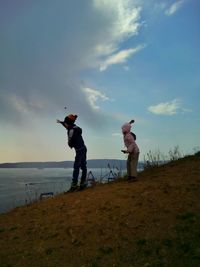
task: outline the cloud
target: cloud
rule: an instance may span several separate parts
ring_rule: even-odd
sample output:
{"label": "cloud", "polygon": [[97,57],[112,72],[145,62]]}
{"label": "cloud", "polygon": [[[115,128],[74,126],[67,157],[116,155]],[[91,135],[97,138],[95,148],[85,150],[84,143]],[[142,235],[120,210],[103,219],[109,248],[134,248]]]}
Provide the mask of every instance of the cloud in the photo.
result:
{"label": "cloud", "polygon": [[98,107],[97,102],[99,99],[105,101],[110,99],[104,94],[97,90],[90,88],[83,88],[84,93],[85,92],[88,99],[89,103],[93,109],[99,109],[99,105]]}
{"label": "cloud", "polygon": [[146,46],[143,45],[136,46],[138,47],[122,50],[114,54],[109,57],[102,63],[100,67],[100,71],[104,71],[110,66],[116,64],[125,63],[128,59],[129,58],[134,54],[138,52]]}
{"label": "cloud", "polygon": [[154,5],[154,9],[157,11],[158,9],[158,11],[163,10],[165,10],[167,5],[165,2],[160,2],[162,3],[158,2],[157,4],[157,1]]}
{"label": "cloud", "polygon": [[137,6],[133,1],[127,0],[95,0],[93,1],[95,9],[101,14],[103,20],[109,27],[102,28],[102,33],[100,30],[100,36],[99,43],[97,43],[95,48],[95,52],[101,56],[109,55],[118,50],[119,44],[125,40],[130,37],[138,34],[139,29],[141,25],[140,20],[141,7]]}
{"label": "cloud", "polygon": [[183,0],[179,0],[181,1],[178,1],[174,3],[168,8],[165,10],[165,14],[168,16],[170,16],[176,13],[183,5],[185,1]]}
{"label": "cloud", "polygon": [[[99,107],[97,103],[100,100],[105,100],[106,96],[97,91],[87,91],[87,94],[83,91],[79,76],[81,71],[91,69],[97,69],[104,62],[104,69],[113,64],[125,62],[129,57],[135,53],[133,49],[120,51],[120,48],[124,41],[133,36],[138,34],[141,25],[140,20],[141,8],[132,1],[128,0],[97,0],[89,1],[75,0],[62,1],[58,3],[52,0],[41,2],[36,1],[31,5],[24,3],[24,7],[5,5],[0,8],[1,28],[0,33],[3,38],[0,51],[0,121],[18,127],[19,122],[24,122],[25,126],[30,121],[29,116],[41,119],[46,116],[53,117],[64,111],[63,107],[67,106],[69,111],[81,114],[85,121],[92,124],[92,120],[105,120],[105,114],[101,114],[96,112]],[[77,3],[79,7],[80,13],[77,9]]]}
{"label": "cloud", "polygon": [[152,113],[158,115],[174,115],[178,113],[178,112],[181,108],[181,104],[180,100],[176,99],[173,100],[168,102],[162,103],[157,104],[157,105],[151,106],[147,109]]}

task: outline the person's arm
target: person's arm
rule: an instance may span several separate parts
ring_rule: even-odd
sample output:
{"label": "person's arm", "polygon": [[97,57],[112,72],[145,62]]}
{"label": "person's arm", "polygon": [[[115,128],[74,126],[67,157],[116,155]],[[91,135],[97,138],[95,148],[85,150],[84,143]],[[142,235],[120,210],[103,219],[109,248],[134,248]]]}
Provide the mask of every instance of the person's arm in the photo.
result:
{"label": "person's arm", "polygon": [[74,129],[70,129],[68,135],[68,144],[71,149],[73,146],[73,141],[74,133]]}
{"label": "person's arm", "polygon": [[132,119],[129,123],[130,124],[134,123],[136,121]]}
{"label": "person's arm", "polygon": [[65,123],[66,122],[61,121],[57,119],[57,123],[59,123],[63,125],[63,128],[64,126],[67,130],[67,127]]}
{"label": "person's arm", "polygon": [[132,142],[127,149],[127,152],[130,153],[134,153],[136,149],[136,147],[137,147],[134,139],[132,136]]}
{"label": "person's arm", "polygon": [[129,133],[126,137],[126,140],[129,145],[127,147],[127,151],[126,149],[124,153],[134,153],[134,152],[136,148],[136,144],[134,139],[132,135],[130,134]]}

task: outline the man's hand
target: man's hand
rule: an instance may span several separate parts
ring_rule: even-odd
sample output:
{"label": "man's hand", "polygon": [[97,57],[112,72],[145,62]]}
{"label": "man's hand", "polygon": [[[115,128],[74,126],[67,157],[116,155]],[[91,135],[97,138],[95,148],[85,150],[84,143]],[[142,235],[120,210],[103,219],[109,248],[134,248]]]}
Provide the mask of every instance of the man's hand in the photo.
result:
{"label": "man's hand", "polygon": [[121,152],[125,153],[129,153],[125,150],[121,150]]}
{"label": "man's hand", "polygon": [[57,119],[56,122],[58,123],[62,122],[61,121]]}

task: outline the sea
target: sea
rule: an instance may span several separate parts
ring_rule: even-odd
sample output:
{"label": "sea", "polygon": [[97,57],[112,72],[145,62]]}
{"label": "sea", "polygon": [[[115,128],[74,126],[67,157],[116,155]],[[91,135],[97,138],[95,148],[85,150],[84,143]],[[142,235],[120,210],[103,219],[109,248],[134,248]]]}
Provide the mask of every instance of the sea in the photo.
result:
{"label": "sea", "polygon": [[[32,203],[44,197],[54,196],[58,194],[67,191],[70,187],[72,178],[73,168],[46,168],[42,169],[32,168],[0,168],[0,213],[4,213],[9,211],[16,207]],[[89,178],[95,177],[95,179],[104,183],[108,182],[108,178],[119,174],[120,176],[125,174],[126,170],[120,170],[120,174],[115,172],[115,170],[112,170],[101,168],[88,169]]]}

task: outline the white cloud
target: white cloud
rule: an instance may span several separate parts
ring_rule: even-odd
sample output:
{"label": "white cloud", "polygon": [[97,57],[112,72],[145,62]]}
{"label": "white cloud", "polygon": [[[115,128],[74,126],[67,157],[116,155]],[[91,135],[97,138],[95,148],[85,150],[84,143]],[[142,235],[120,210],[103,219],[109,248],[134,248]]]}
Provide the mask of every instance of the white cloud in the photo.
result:
{"label": "white cloud", "polygon": [[11,105],[15,110],[17,112],[24,114],[29,112],[30,111],[29,106],[26,101],[22,98],[14,94],[12,94],[7,100],[9,101]]}
{"label": "white cloud", "polygon": [[103,56],[108,55],[114,52],[118,49],[118,45],[126,39],[134,35],[137,35],[140,27],[140,23],[139,23],[141,8],[131,1],[129,0],[94,0],[94,7],[98,12],[102,13],[103,18],[108,27],[103,29],[103,31],[101,34],[102,37],[96,45],[96,51],[99,56]]}
{"label": "white cloud", "polygon": [[[99,28],[98,36],[100,37],[94,48],[94,60],[99,67],[100,65],[100,71],[106,70],[110,65],[122,63],[126,62],[127,59],[135,53],[142,49],[145,46],[139,45],[138,47],[120,51],[120,44],[124,42],[127,39],[133,36],[138,34],[140,28],[143,23],[140,20],[141,7],[135,2],[128,0],[93,0],[94,7],[97,11],[101,13],[103,19],[102,26],[104,22],[107,26],[102,28],[102,32]],[[112,14],[112,16],[109,15]]]}
{"label": "white cloud", "polygon": [[92,108],[95,109],[99,109],[99,105],[98,107],[97,102],[100,98],[103,101],[109,100],[109,98],[104,94],[97,90],[90,88],[83,88],[83,90],[86,94],[89,102]]}
{"label": "white cloud", "polygon": [[44,109],[46,105],[45,101],[41,101],[38,99],[34,99],[33,95],[31,98],[24,98],[21,96],[16,95],[15,93],[12,93],[5,96],[4,97],[4,101],[6,101],[10,106],[10,110],[11,108],[14,112],[18,112],[25,115],[35,110],[39,110],[37,111],[44,110]]}
{"label": "white cloud", "polygon": [[122,50],[117,53],[112,55],[105,60],[101,65],[100,67],[100,71],[104,71],[111,65],[118,64],[126,62],[128,58],[129,58],[134,54],[138,52],[146,46],[142,45],[139,45],[139,46],[125,50]]}
{"label": "white cloud", "polygon": [[157,104],[157,105],[151,106],[147,109],[152,113],[158,115],[173,115],[177,114],[181,107],[181,103],[180,100],[176,99],[173,100],[168,102],[162,103]]}
{"label": "white cloud", "polygon": [[165,13],[167,16],[171,16],[172,15],[175,13],[181,8],[185,1],[183,0],[179,0],[181,1],[178,1],[174,3],[167,9],[166,9]]}

